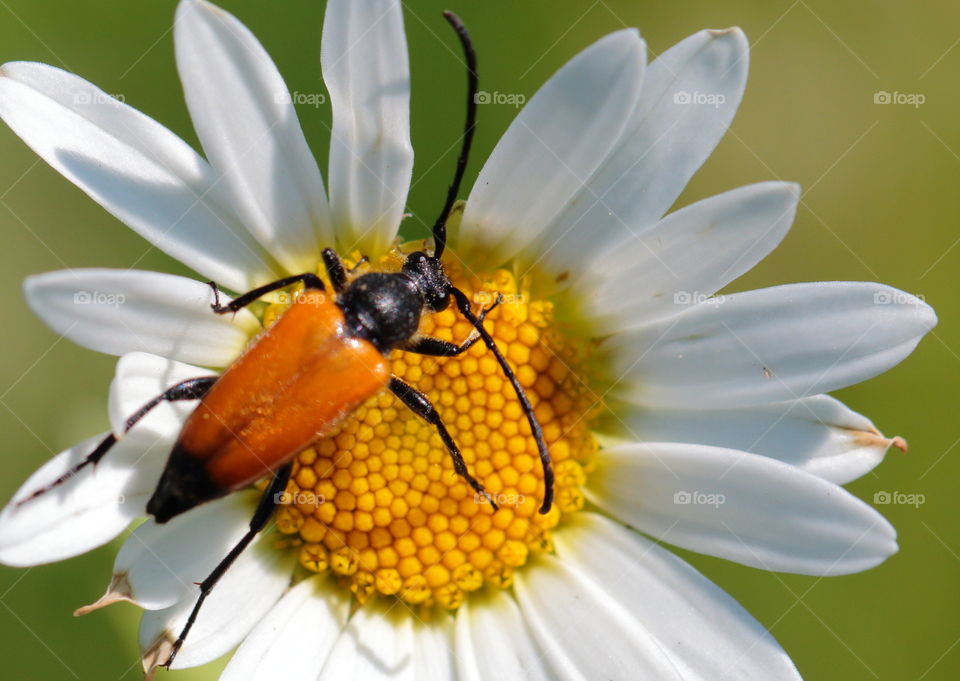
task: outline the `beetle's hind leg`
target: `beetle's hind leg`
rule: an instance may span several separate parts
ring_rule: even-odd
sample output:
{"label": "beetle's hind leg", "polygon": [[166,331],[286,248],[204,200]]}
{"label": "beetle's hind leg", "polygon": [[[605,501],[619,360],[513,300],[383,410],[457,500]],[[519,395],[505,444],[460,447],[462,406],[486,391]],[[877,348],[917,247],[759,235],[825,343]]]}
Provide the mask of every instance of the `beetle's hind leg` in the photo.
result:
{"label": "beetle's hind leg", "polygon": [[483,496],[490,504],[495,511],[499,508],[494,500],[481,484],[469,472],[466,464],[458,447],[444,425],[439,414],[426,395],[396,377],[391,377],[388,387],[409,409],[436,428],[441,439],[447,448],[452,458],[455,470],[471,487],[478,494]]}
{"label": "beetle's hind leg", "polygon": [[168,657],[162,666],[169,668],[183,645],[200,612],[201,607],[217,583],[258,534],[267,524],[283,493],[289,480],[293,463],[286,464],[275,473],[273,478],[261,497],[256,510],[249,524],[249,529],[240,540],[206,578],[200,584],[200,594],[189,615],[185,624],[173,646]]}
{"label": "beetle's hind leg", "polygon": [[[214,376],[207,376],[185,380],[171,387],[148,402],[125,421],[124,435],[138,422],[157,406],[163,402],[185,401],[199,399],[210,389],[218,377]],[[25,498],[16,502],[16,506],[22,505],[61,485],[73,477],[84,468],[98,463],[118,441],[117,436],[112,433],[99,443],[97,447],[79,463],[52,482],[35,491]]]}

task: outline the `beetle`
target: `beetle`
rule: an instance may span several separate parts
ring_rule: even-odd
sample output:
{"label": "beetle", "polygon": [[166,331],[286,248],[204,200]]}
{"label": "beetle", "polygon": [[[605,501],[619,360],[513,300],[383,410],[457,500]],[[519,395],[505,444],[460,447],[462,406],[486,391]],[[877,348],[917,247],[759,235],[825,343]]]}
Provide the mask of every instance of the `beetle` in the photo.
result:
{"label": "beetle", "polygon": [[[401,402],[434,427],[453,460],[455,471],[496,510],[494,499],[470,473],[458,447],[426,395],[390,373],[388,357],[393,349],[440,357],[458,356],[482,340],[514,389],[535,440],[543,470],[545,490],[540,513],[548,513],[553,500],[553,470],[543,432],[524,389],[484,325],[484,317],[503,300],[500,296],[476,315],[467,296],[452,284],[440,261],[446,246],[446,225],[464,175],[476,124],[478,81],[475,52],[464,24],[452,11],[443,14],[460,39],[468,67],[467,110],[465,130],[455,173],[442,209],[432,229],[433,253],[418,251],[408,254],[398,272],[368,272],[354,277],[331,248],[323,249],[322,260],[334,293],[330,296],[322,279],[312,272],[289,276],[257,288],[221,305],[218,285],[209,282],[214,294],[213,313],[233,314],[269,293],[299,284],[304,286],[273,326],[261,333],[222,375],[186,379],[155,397],[125,421],[125,433],[161,402],[200,400],[186,420],[145,510],[160,524],[197,506],[271,477],[244,536],[201,584],[199,596],[164,666],[170,666],[193,626],[203,602],[226,571],[267,524],[288,483],[295,456],[334,430],[362,403],[385,388],[391,391]],[[452,303],[475,329],[460,345],[417,333],[422,315],[443,311]],[[68,480],[80,470],[101,460],[119,439],[111,433],[74,469],[17,503],[23,504]]]}

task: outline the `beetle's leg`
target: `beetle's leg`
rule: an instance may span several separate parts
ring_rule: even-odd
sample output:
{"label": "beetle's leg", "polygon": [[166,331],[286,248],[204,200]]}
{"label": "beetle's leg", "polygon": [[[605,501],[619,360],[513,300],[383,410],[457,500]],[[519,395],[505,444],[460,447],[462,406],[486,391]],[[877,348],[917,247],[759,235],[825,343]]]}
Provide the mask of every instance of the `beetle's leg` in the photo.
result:
{"label": "beetle's leg", "polygon": [[343,264],[339,257],[333,249],[329,248],[325,248],[322,252],[322,259],[329,278],[336,293],[341,293],[347,286],[348,275],[350,275],[357,271],[361,266],[369,260],[367,256],[362,256],[353,267],[348,270],[345,269]]}
{"label": "beetle's leg", "polygon": [[499,508],[491,496],[484,488],[469,472],[459,449],[443,423],[439,414],[426,395],[396,377],[391,377],[388,387],[409,409],[429,423],[435,426],[441,439],[449,451],[453,461],[455,470],[471,487],[478,494],[482,495],[490,504],[495,511]]}
{"label": "beetle's leg", "polygon": [[[456,356],[465,352],[481,338],[479,331],[474,330],[466,341],[458,345],[448,341],[428,336],[416,336],[400,348],[403,350],[423,355],[445,357]],[[478,323],[482,325],[488,313],[497,307],[503,300],[502,295],[498,295],[493,304],[483,309],[477,317]]]}
{"label": "beetle's leg", "polygon": [[369,260],[368,256],[364,255],[349,269],[349,273],[352,274],[358,270],[362,265],[366,264]]}
{"label": "beetle's leg", "polygon": [[338,255],[330,248],[324,248],[321,255],[325,268],[336,293],[340,293],[345,289],[347,282],[347,273]]}
{"label": "beetle's leg", "polygon": [[[170,402],[200,399],[210,388],[218,377],[214,376],[207,376],[185,380],[173,386],[148,402],[125,421],[124,434],[163,401]],[[19,506],[59,486],[71,478],[88,465],[96,465],[117,442],[118,438],[112,433],[99,443],[97,447],[79,463],[51,483],[35,491],[25,498],[19,501],[14,505]]]}
{"label": "beetle's leg", "polygon": [[443,357],[457,356],[465,352],[480,339],[479,333],[473,332],[467,340],[459,345],[445,340],[429,336],[416,336],[401,347],[403,350],[426,356]]}
{"label": "beetle's leg", "polygon": [[220,305],[220,291],[216,283],[212,281],[208,282],[214,293],[215,301],[211,306],[214,312],[219,314],[234,313],[252,303],[264,295],[297,283],[303,282],[308,289],[326,290],[322,280],[315,274],[308,272],[283,278],[254,289],[236,298],[226,305]]}
{"label": "beetle's leg", "polygon": [[290,477],[293,462],[289,462],[276,472],[270,484],[263,493],[249,525],[249,529],[227,555],[200,584],[200,594],[189,615],[185,624],[172,648],[169,656],[162,666],[170,667],[194,624],[204,602],[217,583],[256,536],[266,525],[279,502],[280,497],[285,490]]}

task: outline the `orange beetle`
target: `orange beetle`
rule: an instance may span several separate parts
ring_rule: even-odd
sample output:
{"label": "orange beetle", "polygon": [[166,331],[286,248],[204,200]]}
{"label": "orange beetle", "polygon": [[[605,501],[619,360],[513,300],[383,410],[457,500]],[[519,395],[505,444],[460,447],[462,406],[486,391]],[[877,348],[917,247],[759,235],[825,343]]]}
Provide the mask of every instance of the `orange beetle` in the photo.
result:
{"label": "orange beetle", "polygon": [[[434,426],[451,455],[456,472],[496,509],[493,499],[468,470],[458,448],[427,396],[390,374],[387,356],[394,348],[432,356],[458,356],[480,339],[493,354],[517,395],[537,445],[544,473],[545,494],[540,512],[547,513],[553,501],[553,475],[549,453],[540,424],[519,381],[483,324],[485,316],[499,301],[475,315],[467,295],[452,285],[440,262],[446,243],[445,225],[464,174],[476,120],[477,62],[466,29],[454,13],[443,14],[456,30],[466,53],[468,69],[467,122],[456,172],[442,210],[433,228],[434,254],[417,251],[407,256],[399,272],[371,272],[351,277],[334,251],[325,248],[322,258],[334,293],[330,297],[321,278],[310,272],[268,283],[221,306],[216,284],[210,282],[215,294],[214,313],[232,314],[266,294],[301,282],[305,288],[271,328],[262,333],[221,376],[189,379],[170,388],[146,404],[125,422],[127,431],[162,401],[201,400],[184,424],[146,510],[161,524],[192,508],[273,475],[244,536],[200,585],[200,595],[164,666],[169,667],[188,634],[206,597],[220,578],[266,524],[288,483],[294,457],[319,439],[333,432],[360,404],[386,387],[414,412]],[[417,333],[422,314],[446,310],[451,300],[476,331],[460,345]],[[118,440],[112,433],[72,470],[18,503],[23,504],[65,481],[85,466],[96,464]]]}
{"label": "orange beetle", "polygon": [[216,380],[184,424],[161,479],[146,509],[160,522],[209,499],[246,486],[271,473],[321,437],[330,433],[361,403],[386,385],[390,376],[387,360],[370,342],[350,336],[342,310],[321,290],[309,289],[299,296],[289,310]]}

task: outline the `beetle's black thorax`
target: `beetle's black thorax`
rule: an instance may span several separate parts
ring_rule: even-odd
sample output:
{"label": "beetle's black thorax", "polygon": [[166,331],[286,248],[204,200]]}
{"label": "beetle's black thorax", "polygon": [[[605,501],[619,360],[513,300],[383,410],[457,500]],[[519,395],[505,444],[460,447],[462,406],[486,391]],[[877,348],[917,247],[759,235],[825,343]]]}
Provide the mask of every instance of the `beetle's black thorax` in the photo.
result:
{"label": "beetle's black thorax", "polygon": [[415,252],[408,256],[401,271],[393,273],[374,272],[362,275],[350,283],[338,297],[337,304],[342,309],[351,334],[369,341],[383,353],[402,345],[417,333],[423,310],[438,311],[446,308],[449,301],[450,283],[439,261],[421,252]]}

